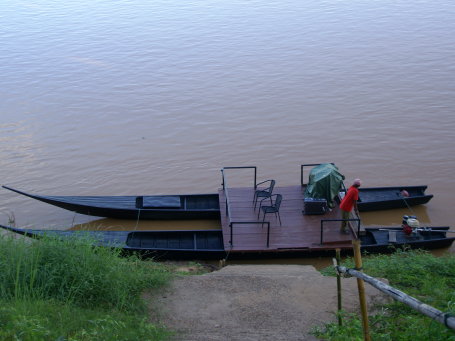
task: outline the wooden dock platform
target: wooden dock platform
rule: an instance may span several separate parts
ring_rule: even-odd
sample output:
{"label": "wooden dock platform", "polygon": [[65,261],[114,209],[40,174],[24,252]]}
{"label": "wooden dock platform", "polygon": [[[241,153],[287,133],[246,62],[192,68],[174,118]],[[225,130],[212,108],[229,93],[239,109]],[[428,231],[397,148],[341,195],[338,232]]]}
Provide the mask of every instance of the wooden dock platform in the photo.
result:
{"label": "wooden dock platform", "polygon": [[221,214],[221,222],[225,249],[231,252],[278,252],[293,249],[299,250],[306,249],[310,252],[315,251],[333,250],[338,247],[343,248],[351,248],[352,235],[340,233],[340,221],[332,221],[324,223],[323,244],[321,244],[321,219],[341,219],[341,212],[337,206],[322,215],[303,215],[304,186],[288,186],[286,187],[275,187],[274,194],[282,194],[283,198],[280,211],[282,226],[274,214],[267,214],[265,221],[270,221],[270,227],[269,244],[267,248],[267,225],[246,223],[242,224],[234,224],[231,238],[231,222],[262,222],[263,216],[262,211],[258,219],[259,208],[254,209],[254,188],[228,188],[228,192],[230,217],[227,215],[226,204],[226,193],[224,189],[219,190]]}

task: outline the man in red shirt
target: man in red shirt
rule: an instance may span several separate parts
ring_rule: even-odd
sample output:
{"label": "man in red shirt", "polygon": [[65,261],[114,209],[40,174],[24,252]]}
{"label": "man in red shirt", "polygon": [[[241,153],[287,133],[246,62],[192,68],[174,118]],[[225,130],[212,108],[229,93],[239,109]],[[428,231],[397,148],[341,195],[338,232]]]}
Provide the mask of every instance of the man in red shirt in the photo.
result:
{"label": "man in red shirt", "polygon": [[350,213],[354,207],[354,209],[357,215],[358,215],[357,201],[359,200],[359,192],[358,188],[360,187],[362,183],[360,179],[355,179],[352,186],[348,190],[341,202],[340,205],[342,216],[341,218],[343,219],[341,226],[341,233],[349,233],[346,227],[347,225],[347,219],[350,219]]}

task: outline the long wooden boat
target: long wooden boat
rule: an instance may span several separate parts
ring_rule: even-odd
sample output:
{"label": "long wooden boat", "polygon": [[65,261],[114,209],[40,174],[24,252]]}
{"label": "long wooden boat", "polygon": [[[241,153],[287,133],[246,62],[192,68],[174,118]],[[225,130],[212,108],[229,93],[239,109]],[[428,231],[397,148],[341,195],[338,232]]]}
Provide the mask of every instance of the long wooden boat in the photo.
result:
{"label": "long wooden boat", "polygon": [[220,259],[224,258],[226,253],[224,249],[222,234],[220,230],[192,230],[158,231],[115,231],[93,230],[88,231],[68,230],[48,230],[26,229],[16,228],[8,226],[0,225],[0,228],[22,235],[37,239],[47,236],[61,238],[84,238],[91,242],[96,246],[116,248],[120,248],[127,253],[139,252],[143,257],[154,257],[158,259]]}
{"label": "long wooden boat", "polygon": [[[54,196],[30,194],[7,186],[1,187],[17,193],[58,207],[86,215],[121,219],[150,220],[154,219],[158,220],[169,219],[175,220],[190,219],[220,219],[220,213],[219,194],[158,195],[148,196]],[[359,211],[367,211],[400,208],[427,203],[433,196],[424,193],[427,186],[407,186],[403,187],[382,187],[360,188],[360,198],[358,205]],[[405,197],[401,194],[404,189],[409,193],[409,197]]]}
{"label": "long wooden boat", "polygon": [[362,243],[362,249],[370,253],[383,253],[393,251],[394,248],[409,247],[413,249],[435,249],[449,247],[451,246],[455,239],[455,235],[449,238],[447,234],[450,228],[447,226],[443,226],[445,227],[419,228],[414,232],[409,235],[405,234],[402,227],[377,227],[365,228],[364,234],[360,236]]}
{"label": "long wooden boat", "polygon": [[[120,248],[126,253],[137,252],[146,257],[153,257],[158,260],[173,259],[248,259],[275,258],[289,258],[322,255],[333,255],[335,248],[297,248],[250,250],[241,251],[225,250],[223,242],[223,235],[221,230],[199,230],[165,231],[74,231],[23,229],[0,225],[0,227],[15,233],[38,239],[46,235],[62,238],[70,238],[81,237],[88,238],[97,246]],[[361,250],[370,253],[386,253],[398,248],[406,246],[413,248],[431,249],[449,247],[454,241],[455,237],[447,237],[448,226],[420,229],[408,236],[404,234],[401,227],[388,227],[366,228],[360,237],[361,241]],[[341,249],[348,254],[353,249],[347,244]]]}
{"label": "long wooden boat", "polygon": [[[399,208],[405,208],[416,205],[425,204],[430,201],[433,195],[424,193],[428,186],[403,186],[397,187],[375,187],[359,188],[359,196],[358,207],[359,211],[366,211],[383,210]],[[403,191],[406,191],[410,195],[406,197],[403,196]]]}
{"label": "long wooden boat", "polygon": [[62,208],[82,214],[101,217],[107,217],[121,219],[138,219],[142,220],[153,219],[170,219],[174,220],[185,219],[216,219],[220,217],[219,197],[218,194],[199,194],[177,195],[132,196],[57,196],[37,195],[28,193],[6,186],[1,187],[28,197]]}
{"label": "long wooden boat", "polygon": [[[427,203],[434,196],[425,194],[427,186],[423,185],[419,186],[404,186],[382,187],[359,187],[359,198],[358,205],[359,211],[365,211],[384,210],[398,208],[404,208]],[[305,189],[305,198],[325,199],[329,207],[334,207],[333,199],[337,197],[341,199],[346,192],[346,188],[343,182],[345,178],[339,171],[334,163],[326,163],[322,164],[311,164],[301,165],[301,184]],[[303,184],[303,171],[304,167],[313,167],[310,172],[309,179],[307,184]]]}

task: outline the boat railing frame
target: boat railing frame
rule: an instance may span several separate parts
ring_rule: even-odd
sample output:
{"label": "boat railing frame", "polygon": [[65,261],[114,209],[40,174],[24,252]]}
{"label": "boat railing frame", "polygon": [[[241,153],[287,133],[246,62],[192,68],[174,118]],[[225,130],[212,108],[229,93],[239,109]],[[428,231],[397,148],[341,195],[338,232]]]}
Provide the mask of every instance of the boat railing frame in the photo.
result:
{"label": "boat railing frame", "polygon": [[[348,222],[348,225],[351,231],[354,235],[354,239],[358,239],[359,235],[360,235],[361,223],[360,219],[323,219],[321,220],[320,231],[320,245],[324,244],[323,243],[323,231],[324,223],[331,222],[344,222],[342,221]],[[353,226],[352,228],[351,222],[357,222],[357,231],[354,231]]]}
{"label": "boat railing frame", "polygon": [[230,222],[229,227],[230,225],[230,240],[229,242],[232,248],[233,244],[233,226],[235,225],[239,225],[256,224],[267,225],[267,239],[266,244],[267,248],[269,248],[270,236],[270,222],[268,221],[263,222],[257,221],[244,221],[240,222]]}
{"label": "boat railing frame", "polygon": [[222,177],[222,186],[223,190],[225,193],[226,203],[225,201],[226,207],[226,214],[229,218],[231,216],[230,212],[229,199],[229,194],[225,170],[232,169],[254,169],[254,180],[253,186],[255,191],[257,187],[256,182],[257,184],[257,167],[255,166],[234,166],[232,167],[224,167],[221,169]]}
{"label": "boat railing frame", "polygon": [[229,219],[230,235],[230,240],[229,242],[232,248],[233,244],[233,235],[234,225],[239,225],[256,224],[267,225],[267,248],[269,247],[270,237],[270,222],[266,221],[262,222],[258,221],[231,221],[231,214],[229,202],[229,193],[227,180],[226,176],[225,171],[229,169],[254,169],[253,187],[255,191],[257,187],[257,166],[233,166],[231,167],[224,167],[221,169],[222,177],[222,187],[224,191],[225,195],[226,215]]}
{"label": "boat railing frame", "polygon": [[[303,168],[306,167],[315,167],[320,165],[323,163],[313,163],[311,164],[301,164],[300,168],[301,167],[300,171],[301,175],[300,174],[301,186],[303,187],[305,185],[303,181]],[[330,163],[330,164],[335,165],[335,163],[331,162]]]}
{"label": "boat railing frame", "polygon": [[223,171],[230,169],[254,169],[254,184],[253,182],[254,189],[256,189],[257,177],[257,166],[233,166],[231,167],[224,167],[221,169],[222,177],[222,182],[223,190],[227,189],[226,188],[225,184],[227,183],[226,181],[225,172]]}

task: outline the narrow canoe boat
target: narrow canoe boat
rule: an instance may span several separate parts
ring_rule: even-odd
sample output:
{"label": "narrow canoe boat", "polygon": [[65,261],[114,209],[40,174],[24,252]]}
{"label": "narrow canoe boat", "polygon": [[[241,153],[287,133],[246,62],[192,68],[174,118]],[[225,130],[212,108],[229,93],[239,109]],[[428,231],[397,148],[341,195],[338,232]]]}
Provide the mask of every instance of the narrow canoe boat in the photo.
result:
{"label": "narrow canoe boat", "polygon": [[[107,247],[120,248],[126,253],[137,252],[146,257],[153,257],[158,260],[173,259],[221,259],[225,258],[232,259],[290,258],[321,255],[330,256],[334,254],[335,249],[313,250],[306,248],[294,248],[244,251],[240,252],[232,251],[228,252],[224,249],[222,230],[194,230],[172,231],[72,231],[23,229],[0,225],[0,227],[18,234],[24,235],[34,238],[40,238],[44,235],[48,235],[63,238],[85,237],[92,241],[94,245]],[[454,241],[455,237],[447,237],[448,227],[437,227],[420,229],[408,236],[404,234],[401,227],[385,228],[366,228],[360,237],[361,241],[361,250],[370,253],[386,253],[398,248],[406,246],[413,248],[431,249],[449,247]],[[341,249],[345,253],[352,253],[352,247],[348,244]]]}
{"label": "narrow canoe boat", "polygon": [[131,253],[135,252],[139,253],[144,257],[153,257],[157,259],[220,259],[224,258],[226,254],[223,244],[223,237],[220,230],[189,230],[167,231],[105,231],[49,230],[23,229],[0,225],[0,228],[22,235],[37,239],[47,236],[61,238],[84,238],[91,242],[96,246],[108,247],[121,249],[126,253]]}
{"label": "narrow canoe boat", "polygon": [[[430,201],[433,195],[424,193],[428,186],[404,186],[398,187],[375,187],[359,188],[359,196],[358,207],[359,211],[366,211],[383,210],[399,208],[406,208],[410,206],[425,204]],[[403,196],[403,191],[406,191],[410,195],[406,197]]]}
{"label": "narrow canoe boat", "polygon": [[142,220],[155,219],[170,219],[174,220],[185,219],[215,219],[220,218],[220,211],[218,194],[165,195],[153,196],[53,196],[37,195],[31,194],[5,186],[1,187],[31,198],[65,209],[86,215],[123,219],[138,219]]}
{"label": "narrow canoe boat", "polygon": [[[160,195],[148,196],[52,196],[31,194],[6,186],[1,187],[17,193],[58,207],[86,215],[123,219],[146,220],[157,220],[210,219],[220,219],[220,213],[219,194]],[[427,203],[433,196],[424,193],[427,186],[407,186],[403,187],[382,187],[360,188],[360,199],[357,205],[360,211],[382,210],[396,208],[404,208],[415,205]],[[409,192],[409,197],[402,197],[402,190]]]}
{"label": "narrow canoe boat", "polygon": [[[426,186],[405,186],[383,187],[359,187],[359,198],[358,205],[359,211],[365,211],[384,210],[398,208],[404,208],[427,203],[433,196],[425,194]],[[346,188],[343,182],[345,178],[339,171],[335,164],[331,163],[313,164],[301,165],[301,185],[305,187],[305,198],[325,199],[329,207],[335,207],[333,199],[337,197],[342,198],[346,192]],[[307,166],[315,166],[310,172],[308,184],[303,184],[303,168]]]}
{"label": "narrow canoe boat", "polygon": [[370,253],[384,253],[392,251],[394,248],[409,247],[413,249],[434,249],[450,247],[455,239],[455,235],[452,237],[447,237],[447,234],[450,228],[446,225],[445,227],[419,228],[409,235],[405,234],[402,227],[383,227],[365,228],[365,233],[361,235],[362,249]]}

